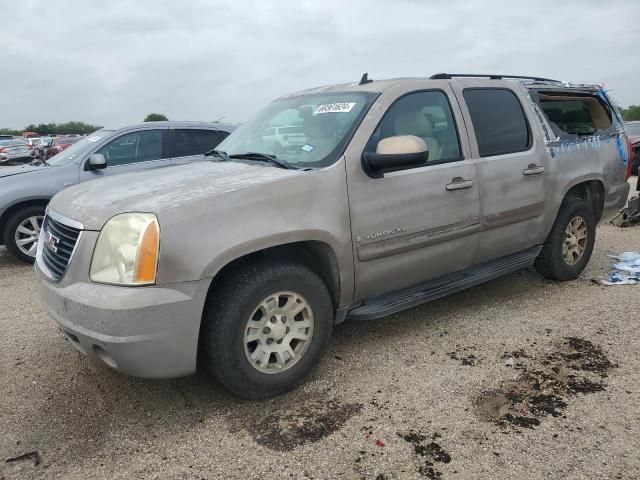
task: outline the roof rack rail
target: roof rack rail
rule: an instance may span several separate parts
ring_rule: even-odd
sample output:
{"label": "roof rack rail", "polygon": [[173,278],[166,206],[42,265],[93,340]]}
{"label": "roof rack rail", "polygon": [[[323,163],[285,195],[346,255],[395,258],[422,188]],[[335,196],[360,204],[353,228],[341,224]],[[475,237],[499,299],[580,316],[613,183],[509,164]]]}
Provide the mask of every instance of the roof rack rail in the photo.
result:
{"label": "roof rack rail", "polygon": [[449,79],[459,77],[485,78],[494,79],[524,79],[538,81],[552,82],[556,82],[560,83],[562,81],[545,78],[530,76],[507,75],[497,74],[473,74],[443,73],[439,73],[433,75],[428,78],[433,79]]}

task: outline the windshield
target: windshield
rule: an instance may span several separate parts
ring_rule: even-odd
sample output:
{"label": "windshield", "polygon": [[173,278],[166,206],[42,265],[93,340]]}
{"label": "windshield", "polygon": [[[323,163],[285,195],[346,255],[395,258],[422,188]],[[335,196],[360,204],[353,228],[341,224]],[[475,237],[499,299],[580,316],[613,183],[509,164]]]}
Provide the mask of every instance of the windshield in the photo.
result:
{"label": "windshield", "polygon": [[626,124],[625,125],[625,131],[627,135],[629,135],[640,136],[640,123],[628,123]]}
{"label": "windshield", "polygon": [[110,130],[100,130],[82,139],[56,155],[47,160],[47,164],[54,166],[60,166],[69,164],[80,156],[85,154],[94,147],[96,143],[105,137],[111,135],[112,131]]}
{"label": "windshield", "polygon": [[216,148],[232,156],[249,152],[273,155],[290,165],[303,168],[328,166],[336,161],[362,118],[375,98],[375,94],[361,93],[333,93],[302,95],[278,99],[270,104],[245,124],[236,130]]}

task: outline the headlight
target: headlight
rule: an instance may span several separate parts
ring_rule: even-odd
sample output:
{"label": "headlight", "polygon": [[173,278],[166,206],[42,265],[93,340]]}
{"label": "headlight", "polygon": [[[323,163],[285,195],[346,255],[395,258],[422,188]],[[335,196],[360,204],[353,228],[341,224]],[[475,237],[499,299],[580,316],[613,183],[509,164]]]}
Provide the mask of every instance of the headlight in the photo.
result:
{"label": "headlight", "polygon": [[160,233],[159,225],[155,215],[148,213],[125,213],[113,217],[105,224],[100,233],[95,247],[91,264],[90,275],[91,282],[124,285],[147,285],[155,283]]}

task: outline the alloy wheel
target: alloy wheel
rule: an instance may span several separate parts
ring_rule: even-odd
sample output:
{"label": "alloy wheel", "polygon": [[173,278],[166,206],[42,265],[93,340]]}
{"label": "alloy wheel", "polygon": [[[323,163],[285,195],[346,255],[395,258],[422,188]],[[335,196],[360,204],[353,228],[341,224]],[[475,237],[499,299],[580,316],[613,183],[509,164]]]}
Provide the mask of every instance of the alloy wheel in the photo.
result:
{"label": "alloy wheel", "polygon": [[27,217],[18,225],[14,235],[14,239],[17,247],[23,254],[31,257],[35,257],[39,237],[44,217],[45,216],[39,215]]}
{"label": "alloy wheel", "polygon": [[574,216],[565,229],[564,241],[562,247],[562,254],[565,262],[569,265],[573,265],[580,261],[585,252],[587,241],[587,224],[582,216]]}
{"label": "alloy wheel", "polygon": [[314,323],[314,317],[311,307],[304,297],[292,291],[280,291],[265,298],[252,313],[245,326],[243,341],[246,358],[253,368],[263,373],[272,374],[280,373],[293,367],[304,355],[308,349],[313,335]]}

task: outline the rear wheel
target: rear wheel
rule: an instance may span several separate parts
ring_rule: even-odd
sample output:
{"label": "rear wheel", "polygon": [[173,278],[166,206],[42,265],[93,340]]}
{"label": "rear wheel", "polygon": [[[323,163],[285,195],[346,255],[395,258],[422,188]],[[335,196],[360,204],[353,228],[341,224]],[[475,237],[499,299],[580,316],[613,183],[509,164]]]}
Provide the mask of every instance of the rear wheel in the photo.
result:
{"label": "rear wheel", "polygon": [[18,211],[9,218],[5,226],[4,237],[3,239],[8,251],[15,257],[25,263],[33,264],[35,260],[36,250],[41,228],[45,213],[45,206],[29,206]]}
{"label": "rear wheel", "polygon": [[215,286],[205,308],[201,346],[206,369],[226,387],[240,397],[251,399],[264,398],[284,392],[299,384],[319,362],[331,335],[333,320],[332,303],[327,289],[323,282],[314,272],[303,266],[292,262],[267,260],[248,265],[230,274]]}
{"label": "rear wheel", "polygon": [[535,262],[535,266],[539,273],[548,278],[559,280],[569,280],[577,278],[586,266],[590,258],[595,243],[596,223],[594,214],[591,205],[582,198],[570,196],[563,201],[552,229],[542,249]]}

